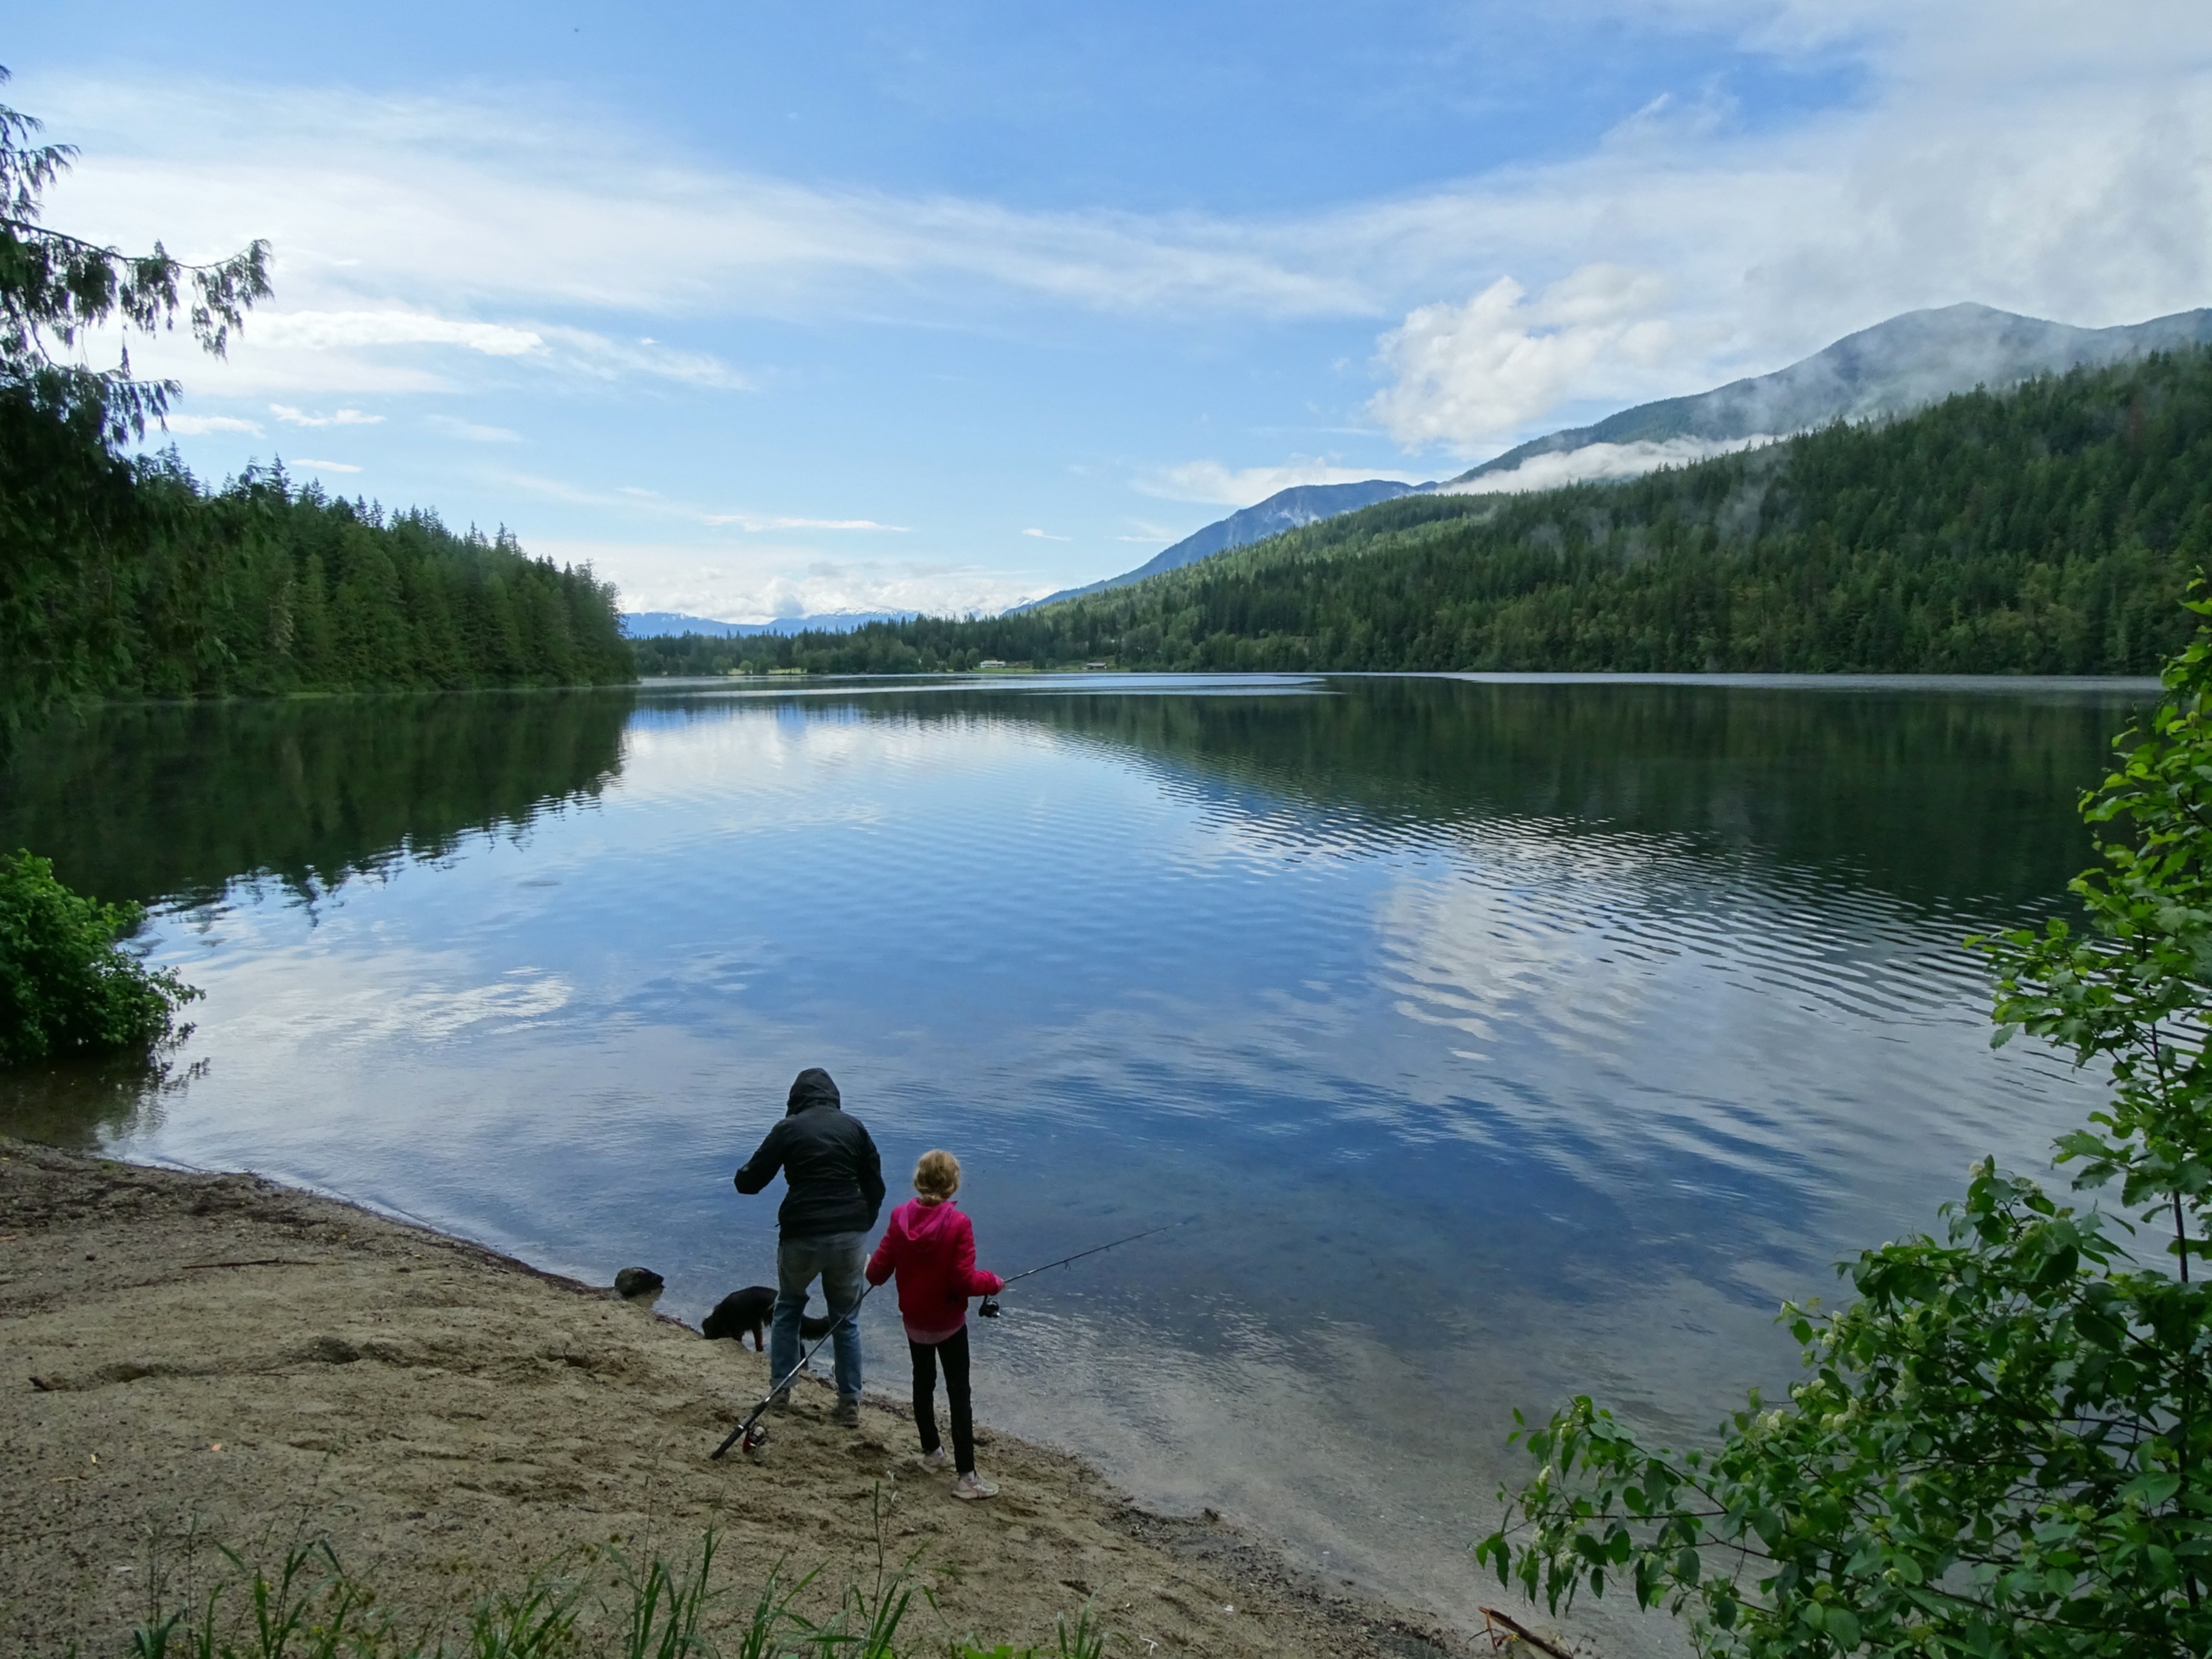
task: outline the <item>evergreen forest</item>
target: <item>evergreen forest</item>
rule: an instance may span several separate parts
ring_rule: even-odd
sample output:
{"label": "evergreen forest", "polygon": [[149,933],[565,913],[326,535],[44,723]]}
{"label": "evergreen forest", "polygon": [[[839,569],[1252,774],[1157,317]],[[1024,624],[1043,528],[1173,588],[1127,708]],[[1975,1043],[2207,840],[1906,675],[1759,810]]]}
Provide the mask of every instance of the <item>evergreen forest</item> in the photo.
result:
{"label": "evergreen forest", "polygon": [[2212,354],[2199,350],[1960,396],[1907,418],[1826,430],[1623,483],[1590,484],[1524,495],[1403,496],[1124,587],[1001,618],[871,624],[851,634],[641,641],[637,664],[646,675],[777,669],[842,673],[971,670],[989,659],[1045,670],[1099,662],[1129,670],[1774,672],[2118,675],[2152,673],[2191,635],[2192,617],[2178,605],[2189,575],[2212,554]]}
{"label": "evergreen forest", "polygon": [[75,161],[74,147],[42,141],[37,118],[0,105],[0,750],[56,704],[101,699],[603,684],[632,678],[612,589],[589,571],[527,558],[507,535],[455,534],[427,512],[397,513],[293,487],[280,469],[254,470],[219,489],[205,489],[173,456],[132,456],[128,447],[165,419],[178,384],[134,376],[126,348],[111,368],[90,368],[80,353],[91,331],[155,337],[183,325],[204,351],[221,358],[252,307],[271,295],[265,241],[209,264],[185,264],[161,246],[132,255],[42,223],[43,195]]}
{"label": "evergreen forest", "polygon": [[110,445],[86,416],[11,386],[0,394],[0,711],[16,726],[56,701],[625,683],[633,674],[611,589],[588,570],[527,557],[509,537],[454,532],[426,511],[392,513],[293,485],[279,469],[253,470],[222,489],[204,489],[170,456],[129,458]]}

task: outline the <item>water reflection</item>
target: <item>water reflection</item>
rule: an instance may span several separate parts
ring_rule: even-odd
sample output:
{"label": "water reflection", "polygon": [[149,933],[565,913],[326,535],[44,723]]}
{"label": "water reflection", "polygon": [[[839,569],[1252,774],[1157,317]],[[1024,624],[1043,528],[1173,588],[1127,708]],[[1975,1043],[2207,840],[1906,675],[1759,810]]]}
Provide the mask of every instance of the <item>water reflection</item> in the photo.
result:
{"label": "water reflection", "polygon": [[1321,851],[1371,851],[1376,836],[1421,844],[1458,825],[1505,817],[1568,836],[1587,830],[1695,837],[1802,872],[1834,872],[1919,901],[1978,896],[2046,904],[2085,859],[2087,842],[2072,813],[2051,809],[2093,782],[2112,735],[2147,699],[2142,684],[2095,690],[1890,689],[1789,690],[1628,682],[1607,684],[1376,678],[1282,683],[1259,696],[1231,682],[1204,696],[1124,693],[1109,684],[1090,695],[975,693],[854,696],[846,707],[870,720],[962,723],[981,718],[1031,722],[1131,755],[1202,793],[1243,827]]}
{"label": "water reflection", "polygon": [[440,860],[468,836],[515,832],[550,806],[597,799],[617,769],[629,693],[605,691],[105,706],[51,723],[22,747],[0,777],[0,846],[27,846],[53,860],[63,881],[106,899],[191,900],[214,897],[238,876],[265,875],[306,899],[400,858]]}
{"label": "water reflection", "polygon": [[[666,1307],[690,1318],[772,1261],[773,1206],[734,1200],[727,1183],[802,1066],[827,1063],[897,1169],[932,1144],[960,1151],[987,1262],[1012,1269],[1183,1213],[1204,1224],[1031,1283],[977,1352],[987,1417],[1087,1450],[1150,1498],[1225,1504],[1395,1591],[1458,1610],[1474,1597],[1460,1547],[1483,1522],[1510,1409],[1595,1389],[1673,1433],[1705,1430],[1744,1382],[1787,1380],[1773,1304],[1828,1289],[1837,1255],[1920,1224],[1983,1152],[2031,1168],[2088,1091],[2029,1045],[1988,1050],[1984,986],[1960,937],[2049,912],[2087,851],[2071,808],[2140,693],[1336,681],[1040,682],[142,713],[18,773],[0,839],[52,836],[79,813],[106,819],[80,854],[112,892],[173,896],[147,942],[210,994],[185,1056],[206,1072],[155,1109],[96,1119],[108,1143],[204,1164],[242,1164],[386,1204],[584,1277],[641,1261],[667,1275]],[[866,1338],[881,1382],[902,1354],[891,1314],[872,1308]]]}
{"label": "water reflection", "polygon": [[[87,1151],[124,1139],[143,1139],[159,1133],[164,1103],[180,1097],[191,1083],[204,1073],[205,1061],[181,1063],[170,1048],[149,1056],[49,1061],[0,1070],[0,1131],[46,1145]],[[179,1048],[191,1035],[188,1025],[179,1034]]]}

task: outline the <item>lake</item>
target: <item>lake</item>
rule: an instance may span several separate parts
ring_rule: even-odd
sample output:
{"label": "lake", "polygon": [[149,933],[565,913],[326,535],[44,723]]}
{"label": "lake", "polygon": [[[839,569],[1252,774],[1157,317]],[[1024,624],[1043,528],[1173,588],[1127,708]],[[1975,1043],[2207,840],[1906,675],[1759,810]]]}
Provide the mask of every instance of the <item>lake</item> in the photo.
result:
{"label": "lake", "polygon": [[[54,727],[5,775],[0,842],[50,854],[65,881],[152,907],[145,947],[208,993],[165,1077],[78,1067],[0,1082],[0,1128],[201,1167],[244,1167],[417,1218],[597,1284],[633,1262],[667,1276],[663,1308],[693,1321],[728,1289],[773,1279],[774,1202],[730,1188],[800,1067],[824,1065],[880,1144],[896,1198],[924,1148],[957,1152],[984,1265],[1008,1273],[1164,1221],[1195,1224],[1024,1283],[977,1337],[978,1413],[989,1423],[1085,1452],[1146,1502],[1245,1517],[1340,1576],[1462,1619],[1489,1593],[1464,1552],[1492,1522],[1510,1414],[1590,1391],[1662,1434],[1706,1435],[1746,1389],[1795,1374],[1778,1302],[1833,1292],[1838,1256],[1923,1226],[1980,1155],[2033,1171],[2096,1091],[2033,1044],[1990,1049],[1985,976],[1962,938],[2056,913],[2088,848],[2073,807],[2148,686],[2003,681],[1017,677],[975,681],[676,685],[613,692],[111,708]],[[865,1310],[871,1387],[903,1392],[904,1346],[887,1297]]]}

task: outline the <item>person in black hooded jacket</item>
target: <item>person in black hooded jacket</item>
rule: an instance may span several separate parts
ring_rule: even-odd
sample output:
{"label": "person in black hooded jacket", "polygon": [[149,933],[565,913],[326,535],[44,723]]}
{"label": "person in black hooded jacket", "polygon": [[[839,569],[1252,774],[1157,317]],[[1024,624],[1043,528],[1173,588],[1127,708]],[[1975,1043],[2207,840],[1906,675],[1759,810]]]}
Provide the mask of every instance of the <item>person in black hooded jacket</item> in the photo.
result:
{"label": "person in black hooded jacket", "polygon": [[[739,1194],[757,1194],[781,1170],[788,1188],[779,1210],[778,1291],[772,1318],[769,1358],[771,1378],[787,1376],[799,1363],[801,1317],[814,1279],[821,1278],[830,1317],[837,1322],[832,1338],[840,1423],[856,1425],[863,1378],[858,1322],[843,1318],[863,1296],[867,1233],[872,1229],[886,1192],[878,1151],[862,1122],[842,1111],[839,1090],[824,1069],[811,1066],[798,1074],[788,1094],[787,1111],[733,1179]],[[775,1397],[777,1410],[788,1407],[787,1389]]]}

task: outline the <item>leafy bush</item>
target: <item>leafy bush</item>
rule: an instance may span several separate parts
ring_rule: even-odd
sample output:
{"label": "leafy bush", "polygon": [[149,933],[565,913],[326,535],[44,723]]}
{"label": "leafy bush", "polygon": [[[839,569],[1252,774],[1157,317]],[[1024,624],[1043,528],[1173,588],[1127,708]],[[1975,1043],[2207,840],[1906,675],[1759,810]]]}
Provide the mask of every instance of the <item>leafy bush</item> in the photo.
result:
{"label": "leafy bush", "polygon": [[2099,834],[2101,863],[2071,884],[2087,920],[1977,942],[1997,968],[1996,1042],[2025,1030],[2110,1072],[2112,1103],[2057,1145],[2083,1188],[2112,1182],[2171,1265],[2147,1266],[2106,1232],[2106,1218],[2063,1206],[2034,1184],[1980,1164],[1942,1243],[1925,1236],[1869,1251],[1845,1267],[1858,1300],[1832,1314],[1784,1307],[1808,1373],[1781,1409],[1764,1410],[1755,1393],[1710,1451],[1648,1449],[1610,1413],[1583,1397],[1522,1437],[1541,1467],[1476,1555],[1553,1607],[1625,1583],[1640,1603],[1690,1613],[1699,1651],[1753,1659],[1820,1659],[1846,1654],[2140,1659],[2212,1652],[2212,1412],[2207,1413],[2212,1297],[2191,1267],[2212,1252],[2212,1076],[2203,1046],[2212,1001],[2212,635],[2198,598],[2199,635],[2166,670],[2168,698],[2145,730],[2120,738],[2121,764],[2081,805]]}
{"label": "leafy bush", "polygon": [[54,877],[50,860],[20,851],[0,854],[0,1065],[149,1047],[169,1033],[174,1009],[201,994],[167,971],[152,971],[117,947],[117,941],[137,927],[143,912],[136,904],[109,905],[73,892]]}

